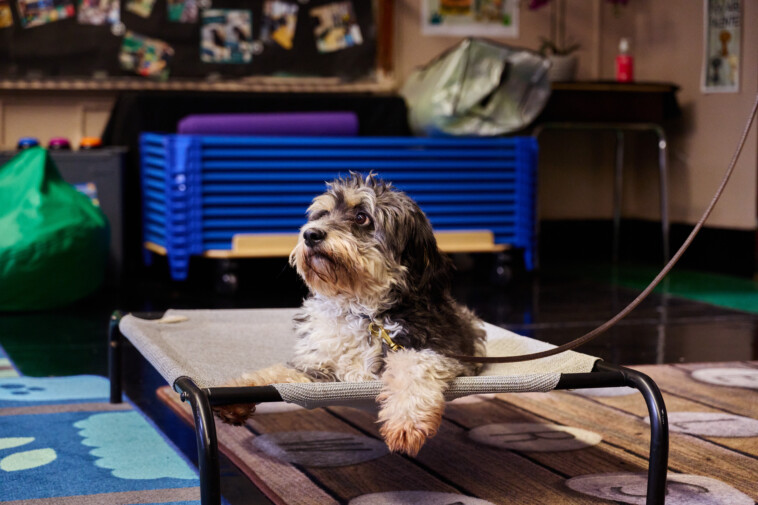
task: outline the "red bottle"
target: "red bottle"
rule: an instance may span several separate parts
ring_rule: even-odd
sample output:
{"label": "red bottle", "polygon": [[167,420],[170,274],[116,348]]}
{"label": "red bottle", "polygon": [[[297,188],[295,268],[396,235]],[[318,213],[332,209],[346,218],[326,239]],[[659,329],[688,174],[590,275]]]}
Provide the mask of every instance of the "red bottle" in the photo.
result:
{"label": "red bottle", "polygon": [[630,47],[628,38],[621,38],[619,45],[619,53],[616,59],[616,78],[617,82],[634,82],[634,71],[633,58],[629,52]]}

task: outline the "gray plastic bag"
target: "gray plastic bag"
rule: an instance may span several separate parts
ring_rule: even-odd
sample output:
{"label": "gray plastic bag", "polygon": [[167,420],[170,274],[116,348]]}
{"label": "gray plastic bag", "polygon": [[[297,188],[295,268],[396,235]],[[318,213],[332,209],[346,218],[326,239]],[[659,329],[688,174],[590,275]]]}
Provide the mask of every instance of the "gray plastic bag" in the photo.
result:
{"label": "gray plastic bag", "polygon": [[524,128],[533,121],[545,106],[551,90],[548,78],[549,61],[535,52],[508,46],[481,39],[469,38],[439,56],[423,67],[414,71],[409,77],[401,90],[401,95],[405,98],[409,111],[410,128],[418,135],[430,135],[493,136],[508,133]]}

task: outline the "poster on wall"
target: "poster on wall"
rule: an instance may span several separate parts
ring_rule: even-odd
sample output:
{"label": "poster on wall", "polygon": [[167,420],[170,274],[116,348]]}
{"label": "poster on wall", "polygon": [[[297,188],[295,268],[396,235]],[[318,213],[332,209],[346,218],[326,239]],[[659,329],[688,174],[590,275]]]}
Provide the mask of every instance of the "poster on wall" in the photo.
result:
{"label": "poster on wall", "polygon": [[510,37],[518,37],[519,0],[423,0],[421,12],[422,20],[422,35],[463,36]]}
{"label": "poster on wall", "polygon": [[704,51],[704,56],[702,78],[702,91],[706,93],[715,93],[719,92],[734,93],[739,91],[739,83],[741,60],[741,37],[742,19],[741,0],[704,0]]}

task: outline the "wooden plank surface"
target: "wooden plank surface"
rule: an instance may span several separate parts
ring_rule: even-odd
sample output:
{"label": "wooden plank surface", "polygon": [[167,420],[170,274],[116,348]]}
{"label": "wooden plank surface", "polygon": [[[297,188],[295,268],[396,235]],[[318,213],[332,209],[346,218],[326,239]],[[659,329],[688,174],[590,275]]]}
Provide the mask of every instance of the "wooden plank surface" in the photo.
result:
{"label": "wooden plank surface", "polygon": [[[342,501],[348,500],[367,493],[411,489],[446,492],[456,492],[455,488],[433,477],[412,463],[409,459],[393,454],[388,454],[379,458],[354,465],[322,468],[312,466],[302,469],[313,480],[317,482]],[[255,416],[247,424],[255,434],[301,431],[327,431],[362,435],[362,432],[323,409],[316,409]],[[359,415],[360,411],[348,409]]]}
{"label": "wooden plank surface", "polygon": [[[554,423],[575,426],[603,434],[604,438],[607,442],[620,447],[639,457],[647,458],[649,450],[649,427],[640,416],[633,415],[601,404],[592,399],[577,394],[561,392],[546,393],[530,393],[511,395],[498,395],[499,399],[528,411],[535,413]],[[675,472],[690,474],[702,474],[705,470],[708,476],[727,482],[736,488],[758,499],[758,489],[756,489],[756,478],[758,471],[755,459],[704,440],[694,437],[677,433],[670,433],[669,468]]]}
{"label": "wooden plank surface", "polygon": [[[239,429],[217,422],[217,431],[220,450],[273,502],[277,504],[308,505],[315,503],[327,505],[339,503],[292,465],[273,460],[253,448],[250,442],[252,436],[244,428]],[[167,405],[187,423],[193,426],[193,419],[191,409],[188,403],[181,402],[177,393],[168,385],[157,390],[158,398]]]}
{"label": "wooden plank surface", "polygon": [[663,391],[690,399],[697,402],[737,414],[758,419],[758,391],[744,388],[727,387],[708,384],[692,379],[691,372],[698,369],[707,368],[721,368],[725,367],[752,368],[746,364],[742,363],[712,363],[708,364],[680,365],[636,367],[655,381]]}
{"label": "wooden plank surface", "polygon": [[[529,458],[564,475],[572,477],[592,473],[617,472],[621,471],[636,472],[647,472],[647,459],[630,453],[624,449],[602,441],[599,445],[578,450],[549,452],[529,452]],[[505,402],[496,399],[491,401],[484,401],[462,405],[450,404],[446,410],[446,417],[468,429],[494,423],[541,423],[550,422],[544,418],[517,408]],[[597,433],[603,436],[603,430]]]}
{"label": "wooden plank surface", "polygon": [[[327,504],[344,503],[363,495],[390,491],[419,490],[453,493],[481,498],[495,504],[515,503],[527,505],[599,504],[618,503],[581,494],[568,488],[565,480],[574,477],[616,472],[643,473],[648,469],[649,427],[645,419],[649,412],[640,393],[618,396],[600,396],[571,391],[556,391],[548,393],[505,394],[448,403],[439,434],[428,442],[416,458],[389,454],[356,464],[326,467],[287,463],[262,452],[253,444],[256,438],[296,432],[328,432],[380,440],[375,414],[343,407],[255,415],[243,429],[217,424],[221,449],[277,504]],[[671,431],[670,437],[669,475],[688,474],[705,476],[718,480],[758,501],[758,436],[739,437],[691,434]],[[696,412],[743,416],[758,420],[758,393],[755,389],[713,385],[695,380],[690,372],[703,368],[729,368],[758,369],[757,363],[713,363],[703,364],[639,366],[635,368],[652,377],[662,390],[669,413]],[[573,450],[541,452],[504,449],[474,441],[469,434],[476,428],[509,423],[530,423],[551,424],[587,430],[603,438],[595,445]],[[178,395],[167,387],[159,391],[159,397],[190,423],[192,419],[187,406],[178,402]]]}
{"label": "wooden plank surface", "polygon": [[[665,404],[669,414],[680,412],[702,412],[735,414],[735,412],[716,407],[708,403],[702,403],[703,393],[699,384],[686,384],[687,374],[680,374],[681,366],[654,366],[637,366],[631,367],[652,377],[656,376],[661,380],[657,383],[662,392]],[[597,402],[642,418],[648,415],[646,405],[639,394],[619,396],[591,397]],[[704,439],[737,451],[758,456],[758,437],[738,438],[733,437],[699,436]],[[745,399],[740,404],[740,410],[753,411],[753,406],[744,404],[758,401],[750,391],[729,391],[729,395],[735,395],[739,403],[739,397]],[[668,375],[675,376],[674,383],[669,380]],[[709,367],[721,366],[723,364],[710,364]],[[758,415],[748,415],[745,417],[758,418]]]}
{"label": "wooden plank surface", "polygon": [[[515,453],[477,444],[468,439],[465,430],[453,423],[445,421],[437,435],[429,440],[415,459],[424,467],[467,491],[465,494],[478,497],[499,503],[507,498],[508,502],[522,505],[561,504],[591,504],[607,502],[576,494],[562,485],[566,478],[556,472]],[[362,429],[378,437],[378,427],[375,416],[360,411],[346,412],[342,409],[329,408]]]}

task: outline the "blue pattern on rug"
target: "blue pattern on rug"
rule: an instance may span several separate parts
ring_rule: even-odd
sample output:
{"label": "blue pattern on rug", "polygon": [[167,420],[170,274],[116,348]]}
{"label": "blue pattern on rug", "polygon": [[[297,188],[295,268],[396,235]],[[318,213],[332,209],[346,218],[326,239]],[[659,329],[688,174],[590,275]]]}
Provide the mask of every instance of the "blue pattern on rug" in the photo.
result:
{"label": "blue pattern on rug", "polygon": [[64,404],[88,402],[107,402],[109,398],[109,381],[103,377],[83,375],[79,376],[48,378],[50,377],[40,378],[21,376],[0,379],[0,407],[15,407],[45,404]]}
{"label": "blue pattern on rug", "polygon": [[[111,470],[112,475],[121,479],[140,480],[152,480],[160,478],[195,479],[196,475],[186,462],[178,457],[176,453],[152,427],[136,412],[113,412],[96,414],[74,424],[83,440],[84,446],[95,447],[89,453],[97,458],[95,464],[99,467]],[[149,459],[145,458],[145,454],[152,455]]]}
{"label": "blue pattern on rug", "polygon": [[[3,483],[2,500],[23,500],[126,491],[189,487],[199,486],[199,480],[186,462],[135,410],[115,413],[130,416],[131,426],[127,427],[122,423],[114,425],[114,430],[124,430],[120,434],[121,441],[131,438],[134,444],[141,444],[141,438],[147,436],[152,443],[159,443],[158,447],[142,447],[141,458],[137,461],[133,452],[123,454],[123,460],[114,446],[110,448],[108,462],[128,475],[125,479],[117,471],[99,464],[100,457],[91,454],[92,448],[85,444],[77,424],[84,423],[101,414],[89,412],[72,412],[11,416],[0,416],[0,439],[15,438],[34,439],[20,447],[0,450],[0,479]],[[155,463],[164,464],[173,469],[168,477],[166,472],[161,472],[151,477],[139,472],[143,470],[152,471]],[[40,460],[39,456],[49,454],[54,451],[54,458],[38,466],[23,464],[24,458],[34,461]],[[127,473],[127,465],[134,465],[134,473]]]}
{"label": "blue pattern on rug", "polygon": [[[0,410],[6,410],[0,417],[0,502],[89,495],[104,493],[190,488],[199,487],[198,474],[194,467],[136,406],[129,404],[129,410],[108,411],[109,381],[100,376],[81,376],[46,378],[0,376]],[[165,502],[163,505],[201,505],[199,500]],[[0,363],[12,364],[0,347]],[[67,412],[75,404],[92,406],[78,407],[83,411]],[[30,412],[28,408],[36,408],[39,412]]]}

